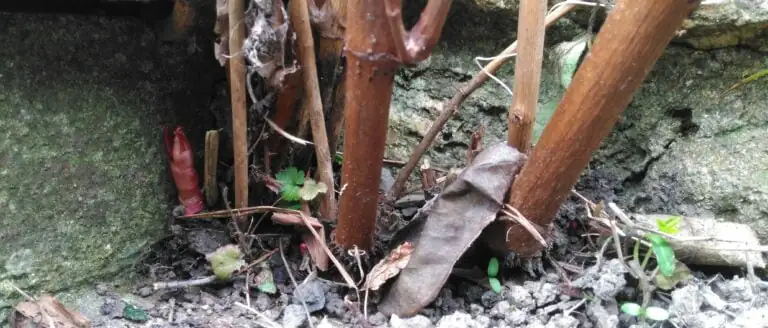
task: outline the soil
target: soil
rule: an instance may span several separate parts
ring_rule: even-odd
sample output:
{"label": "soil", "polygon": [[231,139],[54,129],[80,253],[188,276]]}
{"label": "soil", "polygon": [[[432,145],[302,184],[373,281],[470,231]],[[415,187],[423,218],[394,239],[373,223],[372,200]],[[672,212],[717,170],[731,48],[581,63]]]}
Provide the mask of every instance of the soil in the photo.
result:
{"label": "soil", "polygon": [[[292,243],[284,252],[290,268],[285,268],[279,251],[268,258],[262,268],[253,271],[270,270],[278,290],[271,294],[260,291],[252,281],[247,286],[245,276],[214,284],[176,289],[153,289],[153,282],[186,279],[211,275],[204,254],[230,242],[225,225],[217,222],[179,222],[174,227],[175,236],[158,246],[154,257],[149,259],[144,281],[134,287],[130,297],[115,292],[113,286],[97,285],[101,304],[98,313],[89,315],[96,327],[402,327],[642,327],[637,319],[621,312],[618,308],[626,301],[640,302],[642,298],[638,285],[619,260],[607,252],[598,264],[588,240],[580,236],[586,223],[584,205],[574,197],[564,205],[557,218],[552,248],[541,262],[544,272],[539,272],[528,266],[502,265],[503,291],[495,293],[483,281],[460,275],[452,277],[432,303],[413,317],[386,316],[377,311],[378,295],[369,295],[366,315],[353,290],[345,287],[333,268],[329,272],[316,275],[300,269],[303,257],[298,247],[300,241],[289,233],[264,235],[254,243],[254,259],[264,253],[261,249],[274,249],[281,238]],[[691,268],[693,278],[671,290],[654,292],[650,304],[670,311],[670,319],[665,322],[647,321],[652,327],[768,327],[768,281],[745,278],[746,273],[726,268]],[[612,194],[601,191],[601,178],[587,173],[576,187],[593,200],[612,199]],[[407,219],[425,202],[417,195],[411,195],[389,216]],[[147,312],[147,321],[129,321],[123,313],[127,303]],[[290,280],[289,269],[298,284],[298,289]],[[382,174],[384,186],[390,174]],[[346,268],[354,271],[354,263]],[[360,272],[350,271],[353,276]]]}

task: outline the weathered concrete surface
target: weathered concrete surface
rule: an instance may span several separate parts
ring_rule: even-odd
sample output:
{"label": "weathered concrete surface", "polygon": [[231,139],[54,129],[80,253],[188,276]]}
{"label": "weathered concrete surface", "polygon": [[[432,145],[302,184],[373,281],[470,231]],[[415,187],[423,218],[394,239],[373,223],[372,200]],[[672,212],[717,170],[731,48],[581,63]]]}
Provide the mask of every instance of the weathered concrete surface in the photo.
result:
{"label": "weathered concrete surface", "polygon": [[[136,19],[78,16],[65,16],[0,13],[0,166],[0,241],[0,281],[10,281],[31,294],[68,291],[103,279],[113,281],[130,278],[143,252],[163,235],[170,211],[169,184],[166,159],[162,151],[161,119],[179,107],[194,111],[207,105],[188,95],[202,93],[187,90],[192,83],[203,83],[204,74],[195,73],[196,80],[180,73],[193,69],[186,57],[195,58],[196,47],[162,45],[156,41],[152,30]],[[18,297],[0,294],[0,312]]]}
{"label": "weathered concrete surface", "polygon": [[[623,114],[621,122],[603,143],[591,162],[590,181],[579,185],[597,189],[595,195],[615,194],[614,200],[631,211],[711,216],[748,224],[757,231],[764,242],[768,242],[768,113],[768,89],[765,81],[758,81],[727,94],[722,93],[746,72],[754,72],[766,67],[765,54],[746,48],[728,48],[704,51],[677,44],[669,47]],[[497,10],[469,5],[467,1],[457,1],[447,24],[444,36],[429,64],[422,67],[403,70],[396,80],[387,153],[389,157],[406,160],[441,110],[441,104],[455,93],[459,84],[470,79],[479,69],[472,59],[477,56],[494,56],[514,40],[516,27],[513,3]],[[497,82],[489,81],[469,98],[439,136],[427,154],[433,165],[445,167],[462,165],[471,132],[480,124],[487,124],[486,144],[506,138],[506,113],[511,97]],[[548,54],[545,62],[537,118],[536,132],[541,132],[565,90],[559,83],[557,66],[550,56],[553,45],[572,39],[584,29],[573,20],[566,19],[559,22],[548,31],[546,42]],[[513,83],[513,59],[496,75],[512,89]],[[567,17],[579,20],[578,14]]]}

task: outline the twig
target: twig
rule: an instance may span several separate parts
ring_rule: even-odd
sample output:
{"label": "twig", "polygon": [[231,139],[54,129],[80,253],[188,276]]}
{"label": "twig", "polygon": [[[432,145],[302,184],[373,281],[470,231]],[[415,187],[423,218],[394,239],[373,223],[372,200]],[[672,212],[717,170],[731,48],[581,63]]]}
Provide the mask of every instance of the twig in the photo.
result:
{"label": "twig", "polygon": [[[305,103],[309,111],[318,169],[316,173],[317,179],[333,190],[334,184],[331,156],[326,128],[318,79],[313,39],[308,9],[306,0],[302,1],[295,0],[288,3],[289,13],[299,43],[298,50],[304,83]],[[336,201],[334,192],[327,192],[323,196],[320,208],[320,213],[324,219],[333,220],[336,214]]]}
{"label": "twig", "polygon": [[173,322],[174,315],[175,311],[175,302],[176,302],[175,298],[170,298],[169,301],[169,306],[168,323],[172,324]]}
{"label": "twig", "polygon": [[[387,196],[390,200],[399,198],[405,186],[406,181],[417,165],[421,157],[430,146],[447,121],[456,113],[459,107],[472,93],[486,82],[492,76],[489,74],[497,71],[512,57],[508,55],[516,53],[517,49],[517,41],[515,41],[503,51],[492,61],[488,64],[468,82],[461,86],[456,94],[448,101],[444,103],[441,113],[434,123],[432,124],[422,140],[414,150],[411,156],[406,164],[397,175],[395,183],[389,191]],[[548,28],[556,21],[572,10],[577,5],[571,4],[563,5],[552,11],[545,19],[545,24]]]}
{"label": "twig", "polygon": [[[246,28],[244,20],[244,1],[229,1],[228,5],[229,19],[229,51],[230,57],[228,61],[231,93],[232,121],[234,157],[235,189],[235,207],[248,207],[247,132],[247,118],[245,89],[246,69],[242,49],[246,33]],[[237,221],[236,225],[244,225],[243,222]]]}
{"label": "twig", "polygon": [[536,227],[520,213],[517,209],[513,207],[508,204],[505,204],[505,209],[501,210],[509,219],[521,225],[533,235],[537,241],[539,241],[544,247],[548,246],[546,241]]}
{"label": "twig", "polygon": [[[284,265],[287,273],[294,287],[294,293],[298,292],[298,285],[293,275],[289,264],[285,257],[283,246],[283,240],[279,240],[279,249],[281,258]],[[310,327],[314,328],[314,324],[312,322],[312,318],[309,311],[303,296],[299,295],[294,295],[300,299],[303,307],[307,316],[307,322],[309,323]]]}
{"label": "twig", "polygon": [[197,286],[206,285],[212,283],[217,280],[215,276],[208,276],[206,277],[188,280],[176,281],[161,282],[157,282],[153,284],[154,290],[165,289],[171,289],[184,288],[193,286]]}
{"label": "twig", "polygon": [[267,322],[265,323],[267,324],[257,321],[254,323],[258,325],[265,328],[278,328],[282,327],[281,325],[271,320],[261,313],[253,308],[239,302],[236,302],[233,304],[248,311],[256,315],[263,320]]}
{"label": "twig", "polygon": [[206,132],[205,141],[205,154],[204,177],[204,192],[208,206],[212,206],[218,201],[219,191],[216,180],[217,172],[218,157],[219,147],[219,130],[211,130]]}

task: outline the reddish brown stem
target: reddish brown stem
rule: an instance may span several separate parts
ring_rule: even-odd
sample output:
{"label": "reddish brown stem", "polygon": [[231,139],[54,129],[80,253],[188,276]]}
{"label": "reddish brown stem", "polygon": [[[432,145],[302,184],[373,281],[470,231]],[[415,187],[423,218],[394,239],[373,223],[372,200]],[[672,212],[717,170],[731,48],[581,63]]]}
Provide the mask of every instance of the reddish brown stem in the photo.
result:
{"label": "reddish brown stem", "polygon": [[389,18],[389,28],[392,34],[397,55],[402,62],[408,64],[418,62],[425,59],[430,55],[438,40],[444,24],[448,15],[452,0],[430,0],[423,12],[420,19],[410,32],[405,29],[402,19],[402,0],[383,0],[386,7],[387,15]]}
{"label": "reddish brown stem", "polygon": [[539,93],[545,31],[544,19],[547,8],[547,0],[522,0],[520,4],[518,26],[519,49],[515,64],[514,92],[513,101],[509,108],[508,123],[508,144],[516,148],[523,153],[528,153],[532,144],[533,130],[533,123],[535,119]]}
{"label": "reddish brown stem", "polygon": [[[232,112],[235,188],[235,208],[243,208],[248,206],[248,200],[247,125],[246,102],[246,70],[242,48],[246,33],[244,18],[244,1],[232,1],[228,2],[229,18],[229,74]],[[248,225],[240,218],[238,224],[242,228]]]}
{"label": "reddish brown stem", "polygon": [[[405,185],[409,177],[417,165],[421,157],[431,145],[448,120],[458,111],[460,105],[477,89],[490,79],[489,75],[484,72],[492,74],[498,71],[504,63],[511,59],[510,55],[516,53],[517,49],[517,40],[503,51],[493,60],[484,67],[484,71],[478,72],[470,81],[459,87],[458,92],[449,100],[444,103],[443,109],[436,121],[432,124],[422,140],[417,146],[408,161],[398,174],[395,182],[388,192],[387,199],[398,199],[405,189]],[[564,5],[546,17],[546,26],[549,26],[569,12],[576,6],[574,5]]]}
{"label": "reddish brown stem", "polygon": [[[547,228],[600,143],[611,131],[618,118],[667,45],[682,22],[698,5],[699,1],[646,0],[642,1],[619,1],[609,15],[597,36],[591,51],[575,75],[572,82],[524,167],[512,186],[509,203],[533,224]],[[492,249],[503,254],[511,250],[523,258],[538,255],[543,247],[522,226],[508,221],[499,221],[487,229],[485,237]]]}
{"label": "reddish brown stem", "polygon": [[[346,52],[347,65],[345,80],[348,89],[345,98],[345,134],[342,181],[338,223],[335,238],[335,242],[347,250],[356,246],[366,251],[372,246],[379,198],[378,190],[387,130],[387,126],[394,76],[399,66],[397,43],[405,41],[393,37],[389,27],[393,25],[402,25],[402,22],[391,22],[392,17],[387,16],[384,2],[380,0],[354,0],[349,2],[347,15]],[[444,21],[446,17],[432,16],[425,13],[416,26],[432,26],[422,20],[434,22]],[[427,8],[434,8],[449,5],[451,1],[441,0],[430,0]],[[440,30],[436,35],[423,35],[428,39],[438,39]],[[431,10],[432,15],[447,11],[439,11]]]}

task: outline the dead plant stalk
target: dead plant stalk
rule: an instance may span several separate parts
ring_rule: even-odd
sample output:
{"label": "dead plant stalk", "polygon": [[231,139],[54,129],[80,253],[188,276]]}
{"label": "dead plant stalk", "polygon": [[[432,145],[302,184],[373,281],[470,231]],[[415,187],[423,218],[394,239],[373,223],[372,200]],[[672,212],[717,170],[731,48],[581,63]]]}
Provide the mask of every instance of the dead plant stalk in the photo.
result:
{"label": "dead plant stalk", "polygon": [[[314,44],[310,22],[307,0],[291,0],[289,4],[289,15],[298,39],[298,51],[302,74],[304,82],[305,102],[310,114],[310,121],[318,168],[316,173],[318,180],[327,185],[330,190],[334,190],[334,184],[330,150],[328,146],[328,141],[317,73],[317,67],[315,59]],[[320,208],[320,214],[325,219],[334,219],[336,211],[335,192],[326,192],[323,196]]]}
{"label": "dead plant stalk", "polygon": [[345,135],[341,185],[347,187],[340,197],[339,218],[335,238],[335,242],[347,250],[356,247],[369,251],[373,243],[379,196],[378,190],[385,144],[394,76],[401,63],[414,63],[428,57],[437,42],[451,4],[452,0],[429,0],[417,24],[408,32],[403,25],[401,9],[402,3],[398,0],[355,0],[348,2],[345,52],[347,61],[345,76],[346,91],[344,105]]}
{"label": "dead plant stalk", "polygon": [[[571,84],[511,189],[510,205],[520,211],[523,216],[538,226],[549,227],[552,220],[601,142],[610,132],[624,109],[668,44],[683,21],[698,5],[699,1],[646,0],[642,1],[618,1],[598,33],[592,50],[576,73]],[[498,221],[486,230],[485,240],[494,251],[504,254],[511,250],[523,258],[537,256],[543,248],[521,225],[506,221]]]}
{"label": "dead plant stalk", "polygon": [[[246,68],[242,48],[246,33],[246,26],[244,20],[244,1],[228,1],[229,19],[229,51],[230,57],[228,61],[232,115],[235,187],[235,208],[244,208],[248,206],[248,184],[247,139],[246,84]],[[238,226],[242,227],[246,226],[244,218],[240,218],[237,222]]]}
{"label": "dead plant stalk", "polygon": [[515,65],[514,93],[513,100],[508,113],[508,144],[516,148],[521,152],[527,154],[532,146],[533,128],[539,94],[545,32],[545,17],[547,6],[547,0],[522,0],[520,4],[518,24],[519,48]]}
{"label": "dead plant stalk", "polygon": [[[395,182],[388,192],[387,197],[390,199],[396,199],[400,197],[404,189],[408,178],[418,164],[421,157],[431,145],[448,120],[458,111],[460,105],[476,90],[490,79],[490,75],[495,73],[516,53],[519,42],[515,41],[500,53],[468,82],[459,87],[457,92],[451,99],[446,101],[439,116],[436,120],[430,127],[421,141],[417,146],[408,161],[400,171],[397,176]],[[546,16],[545,25],[548,27],[576,7],[576,5],[568,4],[560,7]]]}

